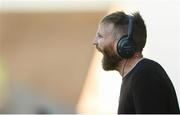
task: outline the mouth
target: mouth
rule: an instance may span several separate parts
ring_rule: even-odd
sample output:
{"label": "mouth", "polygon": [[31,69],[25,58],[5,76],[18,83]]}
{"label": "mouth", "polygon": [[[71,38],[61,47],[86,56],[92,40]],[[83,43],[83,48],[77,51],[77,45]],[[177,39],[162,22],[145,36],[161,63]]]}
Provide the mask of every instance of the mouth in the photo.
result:
{"label": "mouth", "polygon": [[102,53],[102,50],[97,46],[99,45],[96,45],[96,49],[100,52]]}

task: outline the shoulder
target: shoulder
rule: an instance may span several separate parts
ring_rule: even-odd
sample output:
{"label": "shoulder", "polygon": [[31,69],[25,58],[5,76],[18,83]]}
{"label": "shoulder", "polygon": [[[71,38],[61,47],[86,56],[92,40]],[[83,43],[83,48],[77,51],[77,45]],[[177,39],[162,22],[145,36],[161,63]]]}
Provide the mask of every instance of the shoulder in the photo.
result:
{"label": "shoulder", "polygon": [[145,58],[141,60],[136,66],[133,72],[131,73],[135,75],[133,76],[148,76],[152,74],[155,75],[159,73],[164,73],[165,71],[161,65],[157,62],[153,60],[146,58]]}
{"label": "shoulder", "polygon": [[162,68],[162,66],[157,62],[153,60],[146,58],[144,58],[139,65],[140,68],[147,69],[156,69],[154,68],[158,69],[156,68]]}
{"label": "shoulder", "polygon": [[143,86],[141,85],[146,86],[150,86],[154,85],[161,86],[159,85],[163,86],[168,77],[168,76],[163,68],[160,64],[155,61],[154,61],[146,58],[142,60],[138,65],[136,69],[135,73],[133,77],[133,81],[134,87]]}
{"label": "shoulder", "polygon": [[157,62],[153,60],[147,58],[143,58],[145,59],[141,60],[141,62],[139,62],[138,66],[136,68],[136,72],[134,73],[138,74],[138,76],[144,75],[148,76],[151,75],[156,76],[154,75],[167,76],[166,72],[162,66]]}

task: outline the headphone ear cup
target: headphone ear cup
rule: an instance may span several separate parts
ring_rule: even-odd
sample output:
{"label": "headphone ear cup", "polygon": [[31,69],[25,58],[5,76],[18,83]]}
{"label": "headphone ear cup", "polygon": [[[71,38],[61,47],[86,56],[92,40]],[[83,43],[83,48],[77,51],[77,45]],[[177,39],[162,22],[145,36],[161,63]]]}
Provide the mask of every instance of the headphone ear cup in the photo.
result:
{"label": "headphone ear cup", "polygon": [[125,36],[121,37],[119,41],[117,43],[117,52],[119,56],[126,59],[132,57],[135,52],[136,47],[135,46],[135,42],[134,44],[133,40],[129,40],[128,36]]}

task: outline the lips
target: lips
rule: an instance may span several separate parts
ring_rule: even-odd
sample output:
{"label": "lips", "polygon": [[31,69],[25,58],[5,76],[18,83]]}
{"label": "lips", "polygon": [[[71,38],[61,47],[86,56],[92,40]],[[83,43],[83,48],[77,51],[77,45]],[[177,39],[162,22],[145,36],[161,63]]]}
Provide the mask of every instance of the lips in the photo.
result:
{"label": "lips", "polygon": [[100,52],[102,52],[102,50],[97,46],[99,45],[96,45],[96,49]]}

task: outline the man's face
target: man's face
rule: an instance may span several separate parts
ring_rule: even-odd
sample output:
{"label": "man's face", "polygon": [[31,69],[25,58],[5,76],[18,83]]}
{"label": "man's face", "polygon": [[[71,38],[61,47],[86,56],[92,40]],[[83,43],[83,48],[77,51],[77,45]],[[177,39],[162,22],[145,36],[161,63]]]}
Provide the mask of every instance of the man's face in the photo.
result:
{"label": "man's face", "polygon": [[111,23],[107,24],[100,24],[97,31],[95,38],[93,42],[94,45],[96,45],[97,50],[101,52],[103,55],[102,63],[103,69],[108,71],[109,70],[116,70],[120,61],[122,60],[115,52],[115,46],[116,42],[115,38],[114,38],[112,33],[113,29],[113,24]]}

